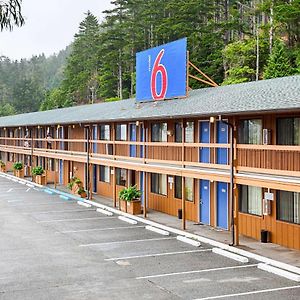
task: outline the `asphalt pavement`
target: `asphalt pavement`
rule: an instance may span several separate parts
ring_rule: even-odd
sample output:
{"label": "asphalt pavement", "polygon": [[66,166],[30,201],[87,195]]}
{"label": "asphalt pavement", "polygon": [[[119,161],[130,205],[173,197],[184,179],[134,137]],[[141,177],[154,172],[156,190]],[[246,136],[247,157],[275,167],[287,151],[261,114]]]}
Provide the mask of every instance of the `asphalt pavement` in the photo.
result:
{"label": "asphalt pavement", "polygon": [[135,225],[120,220],[117,215],[107,216],[96,211],[95,207],[83,207],[74,200],[65,200],[55,194],[51,195],[46,193],[42,189],[16,182],[0,177],[0,299],[152,299],[275,299],[300,299],[300,283],[257,269],[258,262],[254,260],[244,263],[213,253],[211,246],[203,243],[199,248],[178,240],[176,234],[164,235],[146,229],[144,224],[139,222]]}

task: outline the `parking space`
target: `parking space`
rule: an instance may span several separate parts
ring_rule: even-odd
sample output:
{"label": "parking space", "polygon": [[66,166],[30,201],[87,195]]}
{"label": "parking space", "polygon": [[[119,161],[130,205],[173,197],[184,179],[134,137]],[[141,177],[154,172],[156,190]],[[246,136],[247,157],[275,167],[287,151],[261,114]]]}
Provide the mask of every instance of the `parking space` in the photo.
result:
{"label": "parking space", "polygon": [[0,269],[0,299],[150,299],[224,299],[228,298],[263,299],[279,298],[300,299],[300,284],[263,271],[257,268],[257,261],[251,260],[246,264],[213,253],[210,245],[202,244],[199,248],[177,240],[175,235],[164,236],[145,229],[145,224],[141,223],[134,225],[119,220],[117,215],[106,216],[96,211],[95,207],[87,208],[80,206],[74,201],[63,200],[57,195],[50,195],[41,190],[0,177],[0,198],[1,218],[0,225],[2,240],[0,247],[1,254]]}

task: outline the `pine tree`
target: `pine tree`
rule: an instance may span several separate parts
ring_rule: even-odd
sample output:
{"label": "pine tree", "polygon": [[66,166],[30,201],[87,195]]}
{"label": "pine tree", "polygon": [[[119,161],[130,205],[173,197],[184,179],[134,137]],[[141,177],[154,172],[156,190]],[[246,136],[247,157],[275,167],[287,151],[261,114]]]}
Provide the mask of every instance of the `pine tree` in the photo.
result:
{"label": "pine tree", "polygon": [[290,58],[288,52],[288,50],[284,43],[280,41],[277,41],[274,46],[272,53],[269,58],[264,73],[264,79],[274,78],[288,76],[293,74],[294,73],[294,69],[291,65]]}

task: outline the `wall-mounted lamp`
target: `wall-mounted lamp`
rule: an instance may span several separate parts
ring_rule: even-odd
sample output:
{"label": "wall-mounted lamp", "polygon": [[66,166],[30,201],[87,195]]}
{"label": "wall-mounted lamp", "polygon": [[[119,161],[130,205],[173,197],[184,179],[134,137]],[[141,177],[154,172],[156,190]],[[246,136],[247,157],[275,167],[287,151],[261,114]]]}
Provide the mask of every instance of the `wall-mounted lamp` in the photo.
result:
{"label": "wall-mounted lamp", "polygon": [[140,123],[139,121],[136,121],[136,125],[137,127],[141,124]]}
{"label": "wall-mounted lamp", "polygon": [[72,125],[73,130],[76,126],[77,125]]}
{"label": "wall-mounted lamp", "polygon": [[37,128],[40,129],[41,128],[38,124]]}
{"label": "wall-mounted lamp", "polygon": [[174,134],[173,130],[167,130],[167,135],[169,136],[173,136]]}
{"label": "wall-mounted lamp", "polygon": [[6,127],[4,127],[4,131],[6,131]]}
{"label": "wall-mounted lamp", "polygon": [[215,117],[211,116],[210,119],[210,123],[214,123],[215,121]]}
{"label": "wall-mounted lamp", "polygon": [[62,126],[59,125],[57,125],[57,129],[58,129]]}

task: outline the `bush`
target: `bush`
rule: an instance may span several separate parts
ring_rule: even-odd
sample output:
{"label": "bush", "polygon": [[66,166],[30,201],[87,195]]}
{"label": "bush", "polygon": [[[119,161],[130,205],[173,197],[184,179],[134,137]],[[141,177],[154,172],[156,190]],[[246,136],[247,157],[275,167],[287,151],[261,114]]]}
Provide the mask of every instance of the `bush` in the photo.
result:
{"label": "bush", "polygon": [[0,167],[5,167],[5,163],[1,160],[0,161]]}
{"label": "bush", "polygon": [[121,200],[128,201],[132,201],[132,200],[140,198],[142,193],[140,192],[142,191],[138,190],[136,185],[132,186],[127,187],[129,188],[125,188],[119,192],[119,199]]}
{"label": "bush", "polygon": [[44,168],[43,170],[42,166],[36,166],[38,167],[34,167],[32,170],[32,175],[38,176],[36,175],[42,175],[44,172]]}
{"label": "bush", "polygon": [[13,165],[13,169],[16,170],[22,170],[23,168],[23,163],[21,162],[15,162]]}

